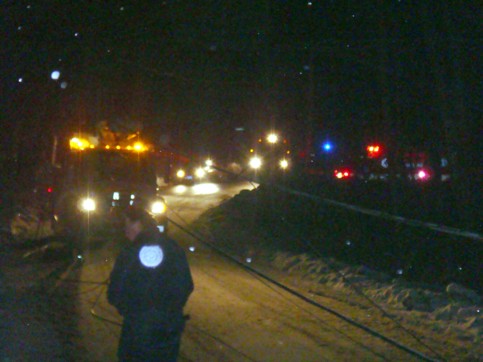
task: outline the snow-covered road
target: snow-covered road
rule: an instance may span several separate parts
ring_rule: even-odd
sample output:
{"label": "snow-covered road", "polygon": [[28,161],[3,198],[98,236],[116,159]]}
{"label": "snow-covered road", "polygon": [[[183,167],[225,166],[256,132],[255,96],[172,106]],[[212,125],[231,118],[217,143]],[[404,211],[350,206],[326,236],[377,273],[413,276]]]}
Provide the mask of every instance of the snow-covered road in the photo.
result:
{"label": "snow-covered road", "polygon": [[[419,359],[327,311],[332,310],[415,351],[434,357],[433,351],[448,360],[478,360],[481,356],[481,320],[476,304],[463,309],[455,298],[447,305],[441,299],[438,311],[426,312],[401,308],[404,292],[415,299],[416,288],[378,279],[376,274],[358,267],[338,264],[339,272],[327,266],[329,260],[319,260],[307,255],[300,255],[271,250],[267,235],[259,235],[245,224],[237,225],[233,212],[238,217],[247,212],[228,208],[211,214],[206,212],[244,190],[251,190],[256,185],[240,183],[235,185],[212,185],[205,188],[174,188],[165,190],[171,217],[170,235],[182,245],[188,256],[195,283],[195,290],[185,309],[190,316],[182,343],[180,361],[374,361],[382,360],[407,361]],[[42,331],[39,338],[48,338],[49,343],[37,344],[33,347],[52,352],[51,360],[56,360],[61,351],[61,360],[89,361],[116,361],[116,352],[122,319],[106,301],[106,282],[122,240],[112,237],[89,244],[82,266],[69,268],[60,278],[51,281],[48,298],[32,298],[33,305],[39,304],[35,326]],[[250,267],[315,302],[310,304],[252,272]],[[390,316],[386,315],[348,286],[348,279],[357,282],[367,296],[384,308]],[[233,259],[220,255],[212,246],[232,255]],[[23,308],[23,323],[30,322]],[[22,343],[12,341],[19,350]],[[322,310],[317,303],[327,308]]]}

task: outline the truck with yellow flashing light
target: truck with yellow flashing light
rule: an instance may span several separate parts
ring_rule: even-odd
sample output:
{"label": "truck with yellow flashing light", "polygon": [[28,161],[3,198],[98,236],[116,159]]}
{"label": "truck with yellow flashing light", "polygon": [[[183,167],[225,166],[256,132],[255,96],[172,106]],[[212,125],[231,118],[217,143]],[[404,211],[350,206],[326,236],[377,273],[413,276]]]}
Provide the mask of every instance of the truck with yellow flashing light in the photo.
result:
{"label": "truck with yellow flashing light", "polygon": [[156,219],[159,231],[166,234],[168,221],[166,202],[159,192],[156,173],[156,150],[150,144],[143,140],[138,132],[127,134],[116,134],[105,127],[101,132],[95,133],[80,132],[71,136],[66,148],[54,158],[58,160],[52,207],[54,217],[59,232],[68,234],[72,237],[87,240],[109,231],[122,229],[122,211],[131,206],[143,207]]}
{"label": "truck with yellow flashing light", "polygon": [[263,177],[271,177],[283,175],[289,172],[292,163],[291,150],[287,139],[278,137],[278,133],[272,132],[263,137],[259,137],[254,144],[249,150],[249,158],[247,162],[249,168],[256,174]]}

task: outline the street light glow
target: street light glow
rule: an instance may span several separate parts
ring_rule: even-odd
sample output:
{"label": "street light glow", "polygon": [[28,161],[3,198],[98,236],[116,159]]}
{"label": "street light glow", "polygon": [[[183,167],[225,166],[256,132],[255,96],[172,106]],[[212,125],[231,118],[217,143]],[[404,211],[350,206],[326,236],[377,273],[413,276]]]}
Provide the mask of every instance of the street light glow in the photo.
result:
{"label": "street light glow", "polygon": [[280,167],[283,169],[287,169],[289,165],[288,161],[286,159],[282,159],[279,163]]}
{"label": "street light glow", "polygon": [[252,159],[251,157],[249,164],[252,169],[258,169],[260,168],[262,163],[261,159],[257,157],[253,157]]}
{"label": "street light glow", "polygon": [[278,136],[276,134],[272,133],[267,136],[267,142],[271,143],[273,144],[278,142]]}

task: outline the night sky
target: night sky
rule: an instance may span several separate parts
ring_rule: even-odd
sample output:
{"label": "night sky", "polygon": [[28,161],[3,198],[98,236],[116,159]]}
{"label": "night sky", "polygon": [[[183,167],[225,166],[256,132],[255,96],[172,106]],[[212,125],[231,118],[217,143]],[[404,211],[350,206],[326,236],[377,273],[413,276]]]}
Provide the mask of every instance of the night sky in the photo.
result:
{"label": "night sky", "polygon": [[[327,137],[352,146],[379,139],[387,144],[411,145],[477,153],[480,87],[478,53],[481,36],[479,6],[473,1],[310,1],[24,1],[2,1],[1,113],[3,128],[2,161],[15,153],[22,161],[46,153],[54,134],[91,126],[104,119],[120,128],[141,126],[156,141],[163,140],[182,153],[224,155],[237,136],[234,127],[245,127],[247,135],[255,135],[272,128],[282,131],[296,145],[305,145],[308,138]],[[50,79],[54,69],[61,72],[58,80]]]}

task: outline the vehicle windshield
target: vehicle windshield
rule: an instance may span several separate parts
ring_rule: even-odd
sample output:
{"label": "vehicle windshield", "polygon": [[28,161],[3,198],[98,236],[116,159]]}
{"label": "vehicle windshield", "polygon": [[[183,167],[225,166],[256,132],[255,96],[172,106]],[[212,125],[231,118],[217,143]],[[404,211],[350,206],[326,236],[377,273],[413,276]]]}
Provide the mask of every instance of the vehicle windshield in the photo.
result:
{"label": "vehicle windshield", "polygon": [[91,182],[114,182],[132,184],[155,184],[156,180],[154,170],[152,166],[151,157],[143,154],[130,152],[88,151],[88,152],[77,155],[74,163],[74,173],[78,179],[86,180],[86,178]]}

